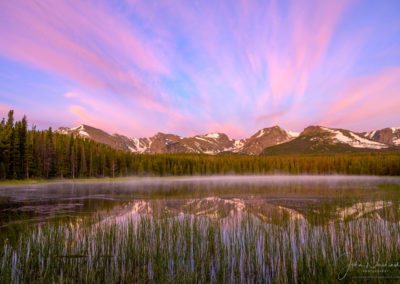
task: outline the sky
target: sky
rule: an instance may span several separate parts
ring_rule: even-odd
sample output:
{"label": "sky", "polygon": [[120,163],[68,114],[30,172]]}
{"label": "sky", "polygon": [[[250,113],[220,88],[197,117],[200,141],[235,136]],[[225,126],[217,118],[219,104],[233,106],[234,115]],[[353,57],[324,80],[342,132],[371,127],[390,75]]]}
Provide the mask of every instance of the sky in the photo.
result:
{"label": "sky", "polygon": [[91,125],[111,133],[118,133],[133,137],[146,137],[161,132],[187,136],[212,132],[223,132],[234,138],[245,138],[262,128],[277,125],[293,131],[301,131],[310,124],[361,131],[400,126],[400,0],[318,1],[194,0],[134,0],[106,1],[0,0],[0,115],[5,118],[9,109],[14,109],[17,118],[26,113],[30,124],[42,129],[49,127]]}

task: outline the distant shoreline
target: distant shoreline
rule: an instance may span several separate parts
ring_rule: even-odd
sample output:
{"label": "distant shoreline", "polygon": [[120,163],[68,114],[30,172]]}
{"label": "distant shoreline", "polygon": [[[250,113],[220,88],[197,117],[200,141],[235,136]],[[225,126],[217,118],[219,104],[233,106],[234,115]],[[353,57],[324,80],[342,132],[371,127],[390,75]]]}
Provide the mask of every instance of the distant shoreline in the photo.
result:
{"label": "distant shoreline", "polygon": [[389,178],[387,179],[393,178],[395,179],[400,177],[400,176],[372,175],[359,175],[329,174],[302,174],[296,175],[292,174],[276,174],[254,175],[245,175],[235,174],[233,175],[193,175],[171,176],[140,176],[118,177],[114,178],[110,177],[90,178],[78,178],[74,179],[68,178],[62,179],[58,178],[54,179],[40,179],[18,180],[6,180],[0,181],[0,188],[8,186],[29,185],[53,184],[56,183],[65,183],[94,182],[112,182],[133,181],[156,180],[186,179],[194,179],[198,178],[205,179],[210,179],[221,177],[219,178],[239,177],[237,178],[244,177],[242,178],[251,177],[255,178],[260,177],[285,177],[283,176],[292,177],[346,177],[361,178],[365,177],[374,178],[372,177]]}
{"label": "distant shoreline", "polygon": [[78,178],[74,179],[68,178],[62,179],[58,178],[54,179],[40,179],[18,180],[6,180],[0,181],[0,186],[13,185],[23,185],[46,184],[55,183],[72,182],[105,182],[110,181],[108,182],[127,181],[133,180],[156,179],[180,178],[191,177],[189,176],[168,176],[164,177],[160,176],[147,177],[145,176],[141,177],[139,176],[135,177],[134,175],[130,177],[119,177],[113,178],[109,177],[91,178]]}

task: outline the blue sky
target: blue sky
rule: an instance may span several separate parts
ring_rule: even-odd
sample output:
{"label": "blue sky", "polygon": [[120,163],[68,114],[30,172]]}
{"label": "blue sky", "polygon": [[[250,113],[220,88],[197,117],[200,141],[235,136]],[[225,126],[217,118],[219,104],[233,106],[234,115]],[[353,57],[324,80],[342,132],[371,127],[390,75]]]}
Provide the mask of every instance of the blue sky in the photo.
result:
{"label": "blue sky", "polygon": [[361,131],[400,125],[400,1],[151,1],[0,1],[0,111],[4,117],[11,107],[18,116],[27,115],[31,124],[35,124],[40,128],[77,125],[83,123],[132,137],[150,136],[159,131],[187,135],[217,131],[224,132],[234,138],[246,137],[261,128],[276,125],[299,132],[308,125],[322,125]]}

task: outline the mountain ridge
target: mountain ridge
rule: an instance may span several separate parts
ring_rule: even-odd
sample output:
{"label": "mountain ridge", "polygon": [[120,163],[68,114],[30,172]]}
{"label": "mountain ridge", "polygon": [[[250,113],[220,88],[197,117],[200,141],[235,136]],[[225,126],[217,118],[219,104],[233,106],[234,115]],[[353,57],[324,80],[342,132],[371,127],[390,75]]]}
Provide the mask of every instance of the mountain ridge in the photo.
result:
{"label": "mountain ridge", "polygon": [[231,139],[226,134],[217,132],[189,137],[184,137],[173,134],[163,133],[159,132],[151,137],[133,138],[118,134],[110,134],[100,129],[84,124],[72,128],[62,127],[58,128],[55,132],[61,134],[78,136],[86,139],[91,139],[97,142],[105,144],[117,149],[129,151],[135,153],[147,153],[151,154],[162,153],[201,153],[210,154],[229,153],[248,154],[255,155],[259,154],[267,147],[281,143],[287,142],[297,137],[298,133],[291,131],[285,130],[277,126],[261,129],[248,138],[242,139]]}
{"label": "mountain ridge", "polygon": [[105,144],[117,149],[143,154],[188,153],[221,154],[225,153],[255,155],[281,153],[320,153],[343,152],[357,152],[365,149],[375,151],[400,148],[400,127],[394,127],[360,133],[338,128],[330,128],[322,126],[308,126],[300,133],[283,129],[277,125],[261,129],[249,137],[242,139],[232,139],[224,133],[217,132],[185,137],[173,134],[159,132],[150,137],[132,138],[115,133],[110,134],[102,130],[88,125],[83,124],[73,128],[61,127],[54,132],[62,134],[78,136],[87,139],[91,139],[97,142]]}
{"label": "mountain ridge", "polygon": [[379,151],[397,150],[399,149],[398,145],[391,145],[370,139],[365,136],[365,134],[359,133],[344,129],[336,128],[330,128],[322,126],[310,126],[305,128],[296,139],[280,145],[276,145],[264,149],[262,153],[267,155],[282,154],[293,154],[336,153],[348,153],[366,151],[374,152]]}

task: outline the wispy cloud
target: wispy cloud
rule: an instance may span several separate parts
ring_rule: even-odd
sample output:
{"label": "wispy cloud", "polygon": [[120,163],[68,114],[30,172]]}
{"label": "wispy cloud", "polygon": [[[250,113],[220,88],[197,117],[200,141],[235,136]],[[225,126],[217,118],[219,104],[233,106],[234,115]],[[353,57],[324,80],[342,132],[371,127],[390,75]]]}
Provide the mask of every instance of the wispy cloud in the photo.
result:
{"label": "wispy cloud", "polygon": [[345,127],[352,126],[360,127],[362,124],[367,123],[372,126],[378,126],[381,122],[381,118],[398,119],[398,111],[400,108],[399,92],[400,88],[400,67],[388,68],[371,75],[361,76],[348,81],[344,87],[325,109],[324,116],[321,116],[321,124],[332,126],[341,126]]}
{"label": "wispy cloud", "polygon": [[[382,14],[391,24],[400,22],[393,11],[400,5],[394,1],[388,1],[386,6],[377,5],[371,9],[355,1],[252,1],[185,1],[181,0],[112,2],[106,1],[16,1],[0,2],[0,54],[4,60],[16,61],[47,74],[49,83],[60,85],[59,97],[54,96],[51,105],[65,110],[61,119],[65,124],[80,123],[94,124],[111,132],[121,132],[130,136],[145,136],[161,131],[186,135],[220,130],[238,138],[249,135],[258,129],[276,124],[297,130],[312,123],[323,123],[335,126],[348,126],[364,129],[371,125],[370,118],[374,117],[374,127],[382,127],[397,121],[387,113],[398,105],[400,100],[395,94],[398,83],[396,78],[400,61],[395,52],[376,52],[399,49],[400,31],[392,28],[378,17]],[[32,71],[21,69],[16,79],[0,76],[0,82],[16,82],[10,88],[20,95],[19,85]],[[26,100],[33,100],[46,106],[49,102],[26,94]],[[48,112],[42,111],[40,120],[53,121]],[[381,106],[378,111],[372,107],[379,102]],[[379,45],[375,40],[379,34]]]}

